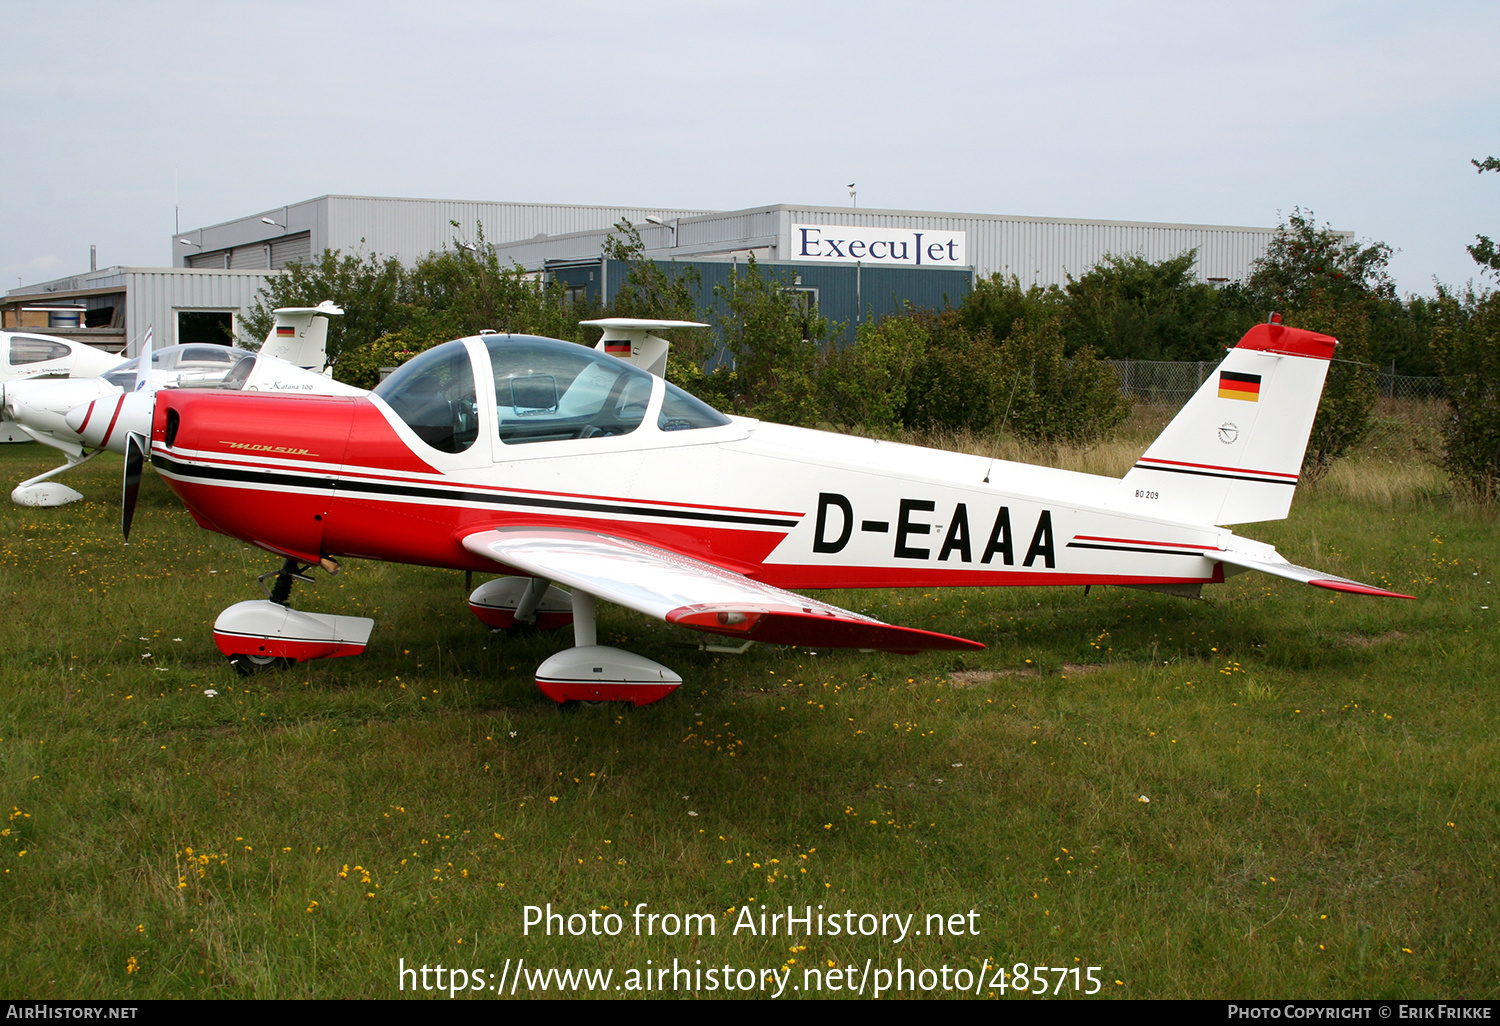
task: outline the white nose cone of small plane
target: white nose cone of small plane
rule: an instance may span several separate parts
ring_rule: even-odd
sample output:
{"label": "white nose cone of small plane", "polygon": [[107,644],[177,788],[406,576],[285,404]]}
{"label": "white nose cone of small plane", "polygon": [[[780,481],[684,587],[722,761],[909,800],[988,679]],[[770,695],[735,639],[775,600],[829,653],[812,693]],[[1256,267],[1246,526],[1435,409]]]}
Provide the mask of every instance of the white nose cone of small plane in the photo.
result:
{"label": "white nose cone of small plane", "polygon": [[81,404],[87,404],[103,396],[118,395],[118,389],[102,379],[66,379],[11,382],[4,388],[4,411],[6,416],[28,429],[28,433],[49,435],[65,443],[76,441],[76,435],[64,421],[67,413]]}
{"label": "white nose cone of small plane", "polygon": [[155,393],[143,391],[117,394],[97,399],[72,409],[64,418],[67,426],[81,438],[86,446],[124,454],[126,445],[125,440],[130,433],[146,436],[150,433],[155,401]]}

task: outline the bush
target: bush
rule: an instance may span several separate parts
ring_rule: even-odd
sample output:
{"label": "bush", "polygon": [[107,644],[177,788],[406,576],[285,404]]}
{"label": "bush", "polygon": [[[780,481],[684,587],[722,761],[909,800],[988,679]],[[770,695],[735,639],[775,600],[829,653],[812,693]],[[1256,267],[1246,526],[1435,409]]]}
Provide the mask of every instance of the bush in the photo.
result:
{"label": "bush", "polygon": [[987,331],[995,342],[1004,342],[1017,321],[1035,323],[1047,317],[1060,315],[1068,301],[1066,295],[1055,286],[1022,288],[1016,275],[1006,278],[997,272],[989,277],[976,280],[959,308],[959,318],[971,337],[978,337]]}
{"label": "bush", "polygon": [[830,327],[826,318],[799,305],[796,294],[774,276],[761,271],[752,255],[744,269],[733,269],[726,284],[714,289],[724,311],[718,316],[723,342],[734,361],[733,372],[721,371],[717,375],[720,395],[729,400],[735,412],[787,424],[815,424],[822,420],[815,377]]}
{"label": "bush", "polygon": [[[903,421],[910,428],[985,431],[998,422],[1003,412],[1007,396],[999,346],[989,328],[970,329],[959,311],[946,311],[940,314],[916,314],[915,319],[927,326],[929,341],[922,360],[914,369],[908,389]],[[1006,326],[1007,335],[1016,322]]]}
{"label": "bush", "polygon": [[1303,462],[1303,473],[1308,480],[1316,480],[1325,474],[1334,462],[1367,437],[1371,429],[1373,414],[1378,398],[1377,370],[1370,361],[1370,328],[1367,307],[1339,301],[1325,294],[1313,292],[1304,297],[1306,307],[1286,312],[1285,322],[1300,328],[1320,332],[1338,338],[1339,344],[1330,365]]}
{"label": "bush", "polygon": [[1003,400],[1008,411],[1002,414],[1003,422],[1025,439],[1049,443],[1066,442],[1086,444],[1104,437],[1127,418],[1133,404],[1122,394],[1118,377],[1113,368],[1100,362],[1088,346],[1070,357],[1064,356],[1065,342],[1059,321],[1049,318],[1034,326],[1017,321],[1002,349],[1002,387],[1010,394]]}
{"label": "bush", "polygon": [[1463,295],[1455,295],[1440,287],[1436,305],[1437,324],[1434,330],[1433,355],[1442,372],[1451,412],[1445,432],[1445,448],[1442,462],[1456,486],[1484,502],[1493,502],[1500,494],[1500,292],[1476,293],[1471,286]]}
{"label": "bush", "polygon": [[450,339],[446,333],[424,335],[409,331],[388,334],[373,342],[345,352],[333,369],[335,379],[358,388],[373,389],[380,381],[380,368],[399,366],[417,354]]}
{"label": "bush", "polygon": [[820,419],[837,425],[860,425],[877,434],[887,433],[902,425],[915,370],[922,364],[931,336],[921,319],[908,315],[895,315],[859,325],[856,344],[840,347],[835,343],[828,343],[816,378]]}

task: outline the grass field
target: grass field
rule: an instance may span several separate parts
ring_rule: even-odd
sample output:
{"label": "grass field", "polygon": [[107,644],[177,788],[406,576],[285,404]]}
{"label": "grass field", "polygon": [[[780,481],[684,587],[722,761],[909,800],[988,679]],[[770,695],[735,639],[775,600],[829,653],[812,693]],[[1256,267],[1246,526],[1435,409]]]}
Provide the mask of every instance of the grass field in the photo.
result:
{"label": "grass field", "polygon": [[[697,651],[698,636],[601,605],[600,638],[674,667],[688,683],[654,707],[560,710],[534,688],[532,670],[569,636],[512,640],[489,634],[466,612],[463,575],[360,562],[293,593],[299,607],[377,618],[368,653],[240,680],[213,646],[209,624],[225,605],[262,595],[253,578],[277,561],[234,540],[199,530],[150,471],[128,547],[117,536],[119,460],[104,456],[71,478],[88,501],[52,511],[0,505],[0,590],[7,608],[0,657],[0,923],[5,997],[398,997],[437,978],[399,977],[398,966],[463,968],[467,985],[514,984],[518,970],[611,970],[608,995],[673,986],[647,969],[730,970],[676,983],[676,994],[726,995],[706,982],[787,973],[784,998],[861,981],[941,996],[966,979],[968,993],[1034,1001],[998,987],[994,967],[1022,963],[1081,972],[1043,974],[1067,996],[1094,974],[1110,997],[1495,997],[1500,990],[1496,873],[1500,862],[1500,750],[1496,750],[1500,544],[1492,515],[1458,502],[1398,430],[1299,494],[1289,521],[1243,528],[1296,562],[1417,595],[1415,603],[1336,595],[1247,572],[1193,602],[1117,588],[835,593],[831,600],[901,623],[983,640],[985,652],[908,657],[761,647],[739,656]],[[551,904],[553,912],[620,914],[618,935],[524,933],[525,907]],[[1148,414],[1125,439],[1092,451],[1049,454],[1076,468],[1119,473],[1152,433]],[[761,907],[838,914],[841,935],[761,935]],[[0,446],[0,475],[11,484],[56,462],[39,445]],[[912,935],[858,935],[862,915],[912,915]],[[517,995],[544,990],[523,973]]]}

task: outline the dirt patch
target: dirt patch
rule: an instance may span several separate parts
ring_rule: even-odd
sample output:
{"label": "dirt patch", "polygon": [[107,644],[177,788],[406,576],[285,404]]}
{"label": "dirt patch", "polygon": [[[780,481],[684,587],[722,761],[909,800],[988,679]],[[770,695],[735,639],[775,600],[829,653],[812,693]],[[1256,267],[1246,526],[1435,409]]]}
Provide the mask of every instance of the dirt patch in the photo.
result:
{"label": "dirt patch", "polygon": [[[950,682],[956,687],[966,687],[990,683],[998,679],[1042,677],[1044,673],[1037,667],[1022,667],[999,670],[980,670],[958,671],[948,675]],[[1090,674],[1105,669],[1104,664],[1087,664],[1063,663],[1059,675],[1071,678]]]}
{"label": "dirt patch", "polygon": [[1344,646],[1366,648],[1404,640],[1407,636],[1404,632],[1397,630],[1392,630],[1376,636],[1350,635],[1346,636],[1341,639]]}

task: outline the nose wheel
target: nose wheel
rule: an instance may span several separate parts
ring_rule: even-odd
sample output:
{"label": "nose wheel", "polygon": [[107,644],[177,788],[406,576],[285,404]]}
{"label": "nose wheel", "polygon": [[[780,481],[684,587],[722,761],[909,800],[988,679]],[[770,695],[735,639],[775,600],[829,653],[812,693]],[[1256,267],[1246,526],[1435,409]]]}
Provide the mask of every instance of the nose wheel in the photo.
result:
{"label": "nose wheel", "polygon": [[244,653],[227,655],[228,660],[240,677],[249,677],[264,671],[282,669],[295,665],[296,660],[290,658]]}
{"label": "nose wheel", "polygon": [[[214,622],[214,641],[242,677],[318,658],[354,655],[364,652],[373,626],[374,619],[313,613],[292,609],[287,605],[293,581],[312,582],[305,572],[312,566],[288,558],[280,569],[259,577],[268,599],[245,601],[225,609]],[[325,559],[324,566],[333,574],[338,565]],[[273,577],[274,581],[269,588],[265,582]]]}
{"label": "nose wheel", "polygon": [[[268,600],[283,606],[287,605],[293,582],[300,581],[314,583],[313,579],[304,573],[311,568],[311,564],[304,564],[288,557],[279,570],[261,574],[257,579],[266,592]],[[266,581],[274,577],[274,583],[270,588],[266,587]]]}

